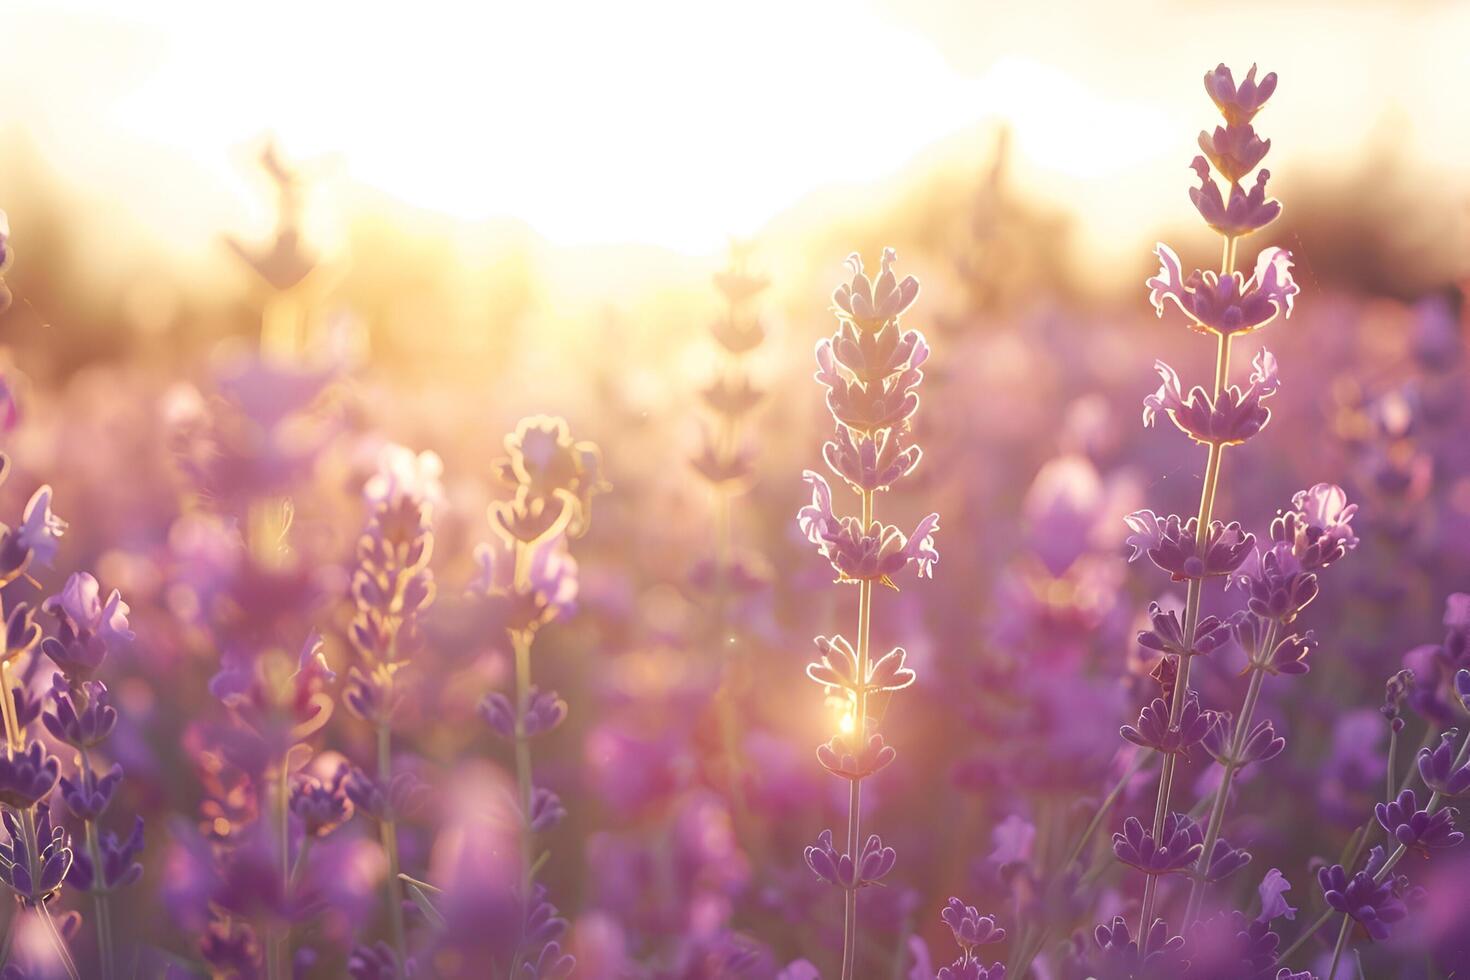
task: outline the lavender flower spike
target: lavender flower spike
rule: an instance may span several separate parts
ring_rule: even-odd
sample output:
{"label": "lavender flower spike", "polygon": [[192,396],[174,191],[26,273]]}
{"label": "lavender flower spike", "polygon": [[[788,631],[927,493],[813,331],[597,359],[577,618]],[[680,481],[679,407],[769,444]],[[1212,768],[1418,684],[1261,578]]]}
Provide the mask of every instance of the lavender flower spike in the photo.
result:
{"label": "lavender flower spike", "polygon": [[807,865],[821,878],[845,889],[841,980],[853,980],[857,955],[857,888],[878,881],[893,868],[897,855],[874,834],[861,841],[861,781],[892,763],[896,753],[870,725],[866,698],[875,691],[896,691],[913,683],[913,671],[905,667],[901,647],[872,663],[869,646],[875,582],[894,587],[893,576],[913,565],[919,578],[928,578],[938,558],[933,536],[938,529],[938,514],[928,514],[909,535],[874,518],[875,496],[912,473],[923,454],[909,439],[909,421],[920,405],[917,390],[930,349],[920,332],[903,329],[897,321],[914,303],[920,286],[911,275],[900,282],[893,271],[897,253],[887,248],[877,282],[869,281],[856,254],[848,260],[852,278],[833,292],[833,310],[839,321],[837,332],[816,344],[817,380],[826,390],[826,403],[837,429],[822,451],[830,470],[859,496],[859,514],[839,517],[827,479],[809,469],[802,476],[811,492],[811,503],[797,513],[798,528],[836,572],[838,582],[858,584],[858,631],[853,645],[839,637],[817,639],[823,659],[808,666],[807,675],[843,699],[845,732],[818,748],[818,760],[828,772],[849,782],[848,823],[845,845],[840,852],[829,830],[803,852]]}

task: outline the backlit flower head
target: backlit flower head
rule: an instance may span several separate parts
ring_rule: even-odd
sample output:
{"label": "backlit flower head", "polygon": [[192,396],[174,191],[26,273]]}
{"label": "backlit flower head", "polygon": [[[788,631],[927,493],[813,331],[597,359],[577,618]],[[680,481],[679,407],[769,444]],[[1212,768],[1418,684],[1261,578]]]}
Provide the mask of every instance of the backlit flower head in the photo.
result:
{"label": "backlit flower head", "polygon": [[1204,75],[1204,83],[1206,90],[1229,124],[1242,125],[1249,123],[1274,92],[1277,84],[1277,75],[1273,72],[1266,74],[1260,81],[1256,81],[1257,66],[1253,64],[1243,80],[1237,87],[1230,69],[1222,63]]}
{"label": "backlit flower head", "polygon": [[889,429],[880,430],[873,436],[855,435],[844,425],[837,425],[833,438],[823,446],[824,458],[832,472],[846,481],[856,491],[884,491],[917,468],[923,450],[911,443],[899,430]]}
{"label": "backlit flower head", "polygon": [[1272,540],[1290,542],[1294,553],[1305,569],[1311,570],[1328,567],[1358,545],[1358,539],[1350,524],[1358,509],[1356,504],[1349,504],[1342,488],[1330,483],[1319,483],[1308,489],[1297,492],[1292,498],[1292,508],[1272,522]]}
{"label": "backlit flower head", "polygon": [[395,444],[387,444],[378,452],[376,473],[365,483],[363,490],[364,498],[371,504],[389,505],[404,499],[432,508],[443,504],[445,497],[442,481],[443,463],[437,453],[430,451],[415,453],[407,447]]}
{"label": "backlit flower head", "polygon": [[1175,425],[1198,444],[1238,445],[1260,432],[1270,420],[1271,410],[1263,403],[1279,389],[1276,358],[1264,347],[1255,356],[1249,386],[1243,391],[1235,385],[1226,386],[1217,400],[1210,397],[1202,387],[1196,386],[1185,396],[1177,373],[1162,361],[1156,361],[1155,368],[1162,381],[1157,391],[1144,399],[1143,420],[1146,426],[1152,426],[1160,412],[1165,413]]}
{"label": "backlit flower head", "polygon": [[50,485],[43,485],[34,492],[24,508],[21,524],[14,531],[15,540],[19,547],[30,553],[33,561],[42,566],[50,567],[59,547],[59,541],[68,527],[67,523],[51,511],[52,491]]}
{"label": "backlit flower head", "polygon": [[1159,568],[1170,573],[1173,580],[1177,581],[1229,575],[1237,569],[1253,550],[1255,537],[1242,529],[1238,523],[1212,522],[1202,547],[1197,546],[1198,519],[1192,517],[1185,521],[1176,515],[1160,516],[1149,510],[1141,510],[1125,517],[1125,521],[1131,532],[1125,541],[1130,548],[1129,562],[1145,554]]}
{"label": "backlit flower head", "polygon": [[846,259],[851,275],[850,281],[838,287],[832,296],[835,312],[865,331],[875,331],[901,315],[916,299],[919,289],[918,281],[911,275],[899,282],[891,269],[897,257],[895,249],[885,247],[880,262],[880,274],[876,282],[870,282],[864,271],[861,255],[853,253]]}
{"label": "backlit flower head", "polygon": [[42,609],[56,617],[56,635],[42,640],[42,649],[71,680],[88,680],[109,653],[121,649],[135,639],[128,620],[129,607],[115,588],[104,603],[100,596],[100,586],[92,575],[82,572],[71,575],[60,593],[45,600]]}
{"label": "backlit flower head", "polygon": [[912,533],[905,535],[898,528],[876,522],[864,529],[859,518],[849,517],[839,518],[833,513],[830,487],[821,475],[809,470],[803,474],[813,493],[813,502],[798,513],[798,525],[804,535],[832,565],[842,582],[853,582],[865,579],[878,580],[892,586],[892,577],[913,563],[919,578],[932,577],[932,567],[938,560],[933,535],[938,529],[938,514],[931,514],[921,520]]}
{"label": "backlit flower head", "polygon": [[1203,154],[1220,174],[1232,184],[1238,183],[1243,177],[1254,171],[1269,151],[1270,141],[1260,139],[1248,123],[1223,127],[1217,126],[1213,132],[1201,131],[1198,143]]}
{"label": "backlit flower head", "polygon": [[593,442],[574,440],[567,421],[556,417],[539,415],[523,418],[505,439],[507,457],[497,463],[497,471],[504,482],[517,488],[517,509],[497,517],[493,522],[515,538],[530,542],[545,533],[563,506],[570,508],[564,527],[569,536],[578,537],[590,526],[592,498],[611,489],[604,476],[601,452]]}
{"label": "backlit flower head", "polygon": [[1171,302],[1188,317],[1194,329],[1223,334],[1245,333],[1259,329],[1279,315],[1289,317],[1299,288],[1291,275],[1292,261],[1290,251],[1275,247],[1264,248],[1258,255],[1255,270],[1249,278],[1236,271],[1223,276],[1212,270],[1194,271],[1185,279],[1178,255],[1167,245],[1160,243],[1155,247],[1160,263],[1160,271],[1145,282],[1150,290],[1149,299],[1159,317],[1163,316],[1166,304]]}
{"label": "backlit flower head", "polygon": [[1200,180],[1200,186],[1189,190],[1190,199],[1206,223],[1220,234],[1229,237],[1240,237],[1265,227],[1280,215],[1282,207],[1279,201],[1266,196],[1270,171],[1264,168],[1259,171],[1249,191],[1240,183],[1229,183],[1228,198],[1223,195],[1211,174],[1205,157],[1195,157],[1191,166]]}

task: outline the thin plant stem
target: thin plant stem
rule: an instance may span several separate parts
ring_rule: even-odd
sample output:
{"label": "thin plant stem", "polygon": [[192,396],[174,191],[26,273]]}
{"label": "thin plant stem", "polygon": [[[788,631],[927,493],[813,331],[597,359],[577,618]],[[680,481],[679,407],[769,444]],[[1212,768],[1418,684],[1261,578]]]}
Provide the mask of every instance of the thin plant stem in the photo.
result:
{"label": "thin plant stem", "polygon": [[[103,874],[98,826],[92,819],[84,822],[85,842],[89,858],[94,869],[94,878],[91,889],[93,896],[98,936],[98,952],[101,963],[101,973],[103,980],[110,980],[114,974],[114,961],[109,892]],[[82,769],[81,778],[90,790],[95,784],[95,776],[87,749],[82,747],[79,751]]]}
{"label": "thin plant stem", "polygon": [[[1062,872],[1078,861],[1110,811],[1133,778],[1153,757],[1152,753],[1140,751],[1136,753],[1121,776],[1098,806],[1092,818],[1069,851],[1065,862],[1058,866]],[[1034,938],[1023,933],[1022,939],[1017,946],[1020,952],[1014,957],[1010,970],[1016,977],[1025,977],[1033,960],[1044,947],[1049,936],[1049,926],[1042,924],[1040,932]]]}
{"label": "thin plant stem", "polygon": [[[1210,444],[1197,517],[1196,550],[1202,552],[1206,543],[1218,488],[1224,445],[1217,442]],[[1170,754],[1163,760],[1152,829],[1155,841],[1162,834],[1163,824],[1168,813],[1177,760],[1177,755]],[[1193,653],[1180,657],[1171,699],[1169,724],[1171,729],[1177,727],[1187,691]],[[1188,583],[1183,631],[1185,642],[1192,646],[1198,621],[1202,596],[1203,578],[1191,578]],[[1218,401],[1228,379],[1233,334],[1218,333],[1213,397]],[[1146,879],[1140,914],[1139,937],[1145,936],[1152,919],[1157,887],[1157,876],[1148,875]],[[1234,273],[1236,238],[1225,236],[1222,260],[1222,276]]]}
{"label": "thin plant stem", "polygon": [[[744,788],[743,763],[740,745],[740,720],[738,716],[738,664],[734,638],[730,633],[730,596],[729,567],[733,556],[732,495],[721,485],[713,488],[716,549],[715,618],[722,677],[717,706],[731,805],[732,821],[737,838],[753,844],[753,828]],[[732,450],[736,437],[732,432],[728,437]]]}
{"label": "thin plant stem", "polygon": [[1333,955],[1326,980],[1335,980],[1337,970],[1339,963],[1348,941],[1352,922],[1351,918],[1345,916],[1335,945]]}
{"label": "thin plant stem", "polygon": [[[868,670],[872,596],[872,579],[864,578],[859,582],[858,654],[852,737],[859,746],[866,738],[866,687]],[[844,926],[844,948],[841,980],[854,980],[857,943],[857,887],[852,887],[845,893]],[[850,783],[847,843],[847,854],[856,868],[858,862],[860,835],[861,778],[853,778]],[[866,530],[873,521],[874,493],[869,489],[862,492],[862,527]]]}
{"label": "thin plant stem", "polygon": [[1391,723],[1388,753],[1386,764],[1385,787],[1385,803],[1391,803],[1395,797],[1395,769],[1398,735],[1397,727]]}
{"label": "thin plant stem", "polygon": [[[403,977],[407,961],[407,950],[399,875],[400,867],[396,820],[391,799],[380,826],[381,840],[389,865],[385,887],[390,927],[395,956],[395,975]],[[378,776],[383,793],[389,794],[392,772],[391,743],[391,729],[386,719],[378,724]]]}
{"label": "thin plant stem", "polygon": [[1207,873],[1222,827],[1225,811],[1228,805],[1230,786],[1241,765],[1240,759],[1264,682],[1265,672],[1254,660],[1267,654],[1273,646],[1278,632],[1278,624],[1274,620],[1270,625],[1251,665],[1251,676],[1229,747],[1229,755],[1224,764],[1219,788],[1215,795],[1203,842],[1203,848],[1191,887],[1183,923],[1186,928],[1193,922],[1203,901]]}
{"label": "thin plant stem", "polygon": [[519,630],[512,634],[515,663],[515,682],[518,707],[515,734],[515,754],[518,797],[523,819],[521,839],[522,861],[522,894],[529,897],[534,849],[531,827],[533,795],[533,777],[530,741],[525,729],[525,715],[530,701],[531,671],[530,657],[532,642],[529,631]]}

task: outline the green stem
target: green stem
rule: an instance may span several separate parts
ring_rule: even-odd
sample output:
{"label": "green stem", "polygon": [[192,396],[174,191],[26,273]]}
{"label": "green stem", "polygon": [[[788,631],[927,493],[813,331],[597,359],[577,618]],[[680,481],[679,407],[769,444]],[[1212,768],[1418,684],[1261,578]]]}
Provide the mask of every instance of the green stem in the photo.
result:
{"label": "green stem", "polygon": [[1337,968],[1348,941],[1352,919],[1345,915],[1335,946],[1331,963],[1326,980],[1335,980]]}
{"label": "green stem", "polygon": [[1255,651],[1251,666],[1251,676],[1229,747],[1229,755],[1224,763],[1220,784],[1215,796],[1203,842],[1203,848],[1191,887],[1183,926],[1187,929],[1197,915],[1203,900],[1206,877],[1214,849],[1218,841],[1233,779],[1240,767],[1240,759],[1262,688],[1265,672],[1254,661],[1269,654],[1278,631],[1278,625],[1274,620],[1269,627],[1260,648]]}
{"label": "green stem", "polygon": [[[94,821],[88,819],[84,824],[85,846],[94,871],[91,890],[93,898],[98,938],[98,952],[103,980],[111,980],[114,974],[114,958],[109,893],[103,878],[103,867],[100,848],[99,829]],[[89,788],[95,785],[95,778],[87,748],[80,748],[81,778]]]}
{"label": "green stem", "polygon": [[[1213,442],[1209,448],[1206,471],[1202,485],[1199,510],[1197,515],[1196,550],[1202,553],[1206,543],[1217,492],[1224,446]],[[1163,760],[1152,829],[1155,841],[1162,834],[1163,824],[1168,813],[1178,756],[1169,753]],[[1193,653],[1180,657],[1170,705],[1170,728],[1177,727],[1186,695]],[[1202,593],[1203,579],[1195,578],[1188,582],[1183,633],[1186,643],[1192,646],[1198,622]],[[1214,397],[1217,403],[1228,379],[1233,333],[1218,333],[1214,385]],[[1140,915],[1139,937],[1145,936],[1152,919],[1157,887],[1157,876],[1146,876]],[[1227,235],[1224,241],[1222,275],[1232,274],[1235,262],[1236,239]]]}
{"label": "green stem", "polygon": [[[872,579],[863,578],[859,584],[858,656],[852,737],[856,746],[861,747],[866,740],[866,687],[869,658],[869,642],[873,588]],[[844,910],[844,934],[842,980],[854,980],[857,945],[857,887],[846,890]],[[856,867],[858,862],[860,837],[861,778],[853,778],[850,782],[847,846],[847,853]],[[874,492],[866,489],[862,494],[862,526],[865,532],[873,520]]]}
{"label": "green stem", "polygon": [[[388,875],[385,883],[387,907],[395,956],[395,975],[403,978],[407,962],[407,950],[402,903],[401,885],[399,880],[400,866],[395,813],[390,799],[380,827],[382,844],[389,864]],[[389,796],[392,773],[391,744],[391,728],[385,719],[378,725],[378,779],[385,797]]]}

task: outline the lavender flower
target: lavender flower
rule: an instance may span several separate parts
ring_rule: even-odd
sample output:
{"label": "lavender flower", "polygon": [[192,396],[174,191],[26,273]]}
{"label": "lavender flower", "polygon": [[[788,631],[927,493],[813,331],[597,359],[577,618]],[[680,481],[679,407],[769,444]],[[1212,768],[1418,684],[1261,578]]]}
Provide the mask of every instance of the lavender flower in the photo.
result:
{"label": "lavender flower", "polygon": [[[524,738],[532,738],[550,732],[560,725],[567,715],[568,709],[566,702],[554,691],[542,691],[533,685],[529,690],[522,721]],[[497,692],[492,692],[483,699],[478,708],[479,714],[495,733],[504,739],[512,740],[516,739],[516,712],[509,699]]]}
{"label": "lavender flower", "polygon": [[1292,278],[1290,253],[1280,248],[1266,248],[1259,254],[1253,275],[1248,279],[1236,271],[1223,276],[1211,271],[1195,272],[1185,279],[1178,255],[1161,242],[1155,250],[1161,264],[1160,272],[1148,281],[1151,302],[1159,316],[1163,315],[1166,303],[1172,303],[1190,318],[1195,329],[1222,334],[1247,333],[1265,326],[1278,315],[1290,317],[1293,299],[1300,290]]}
{"label": "lavender flower", "polygon": [[1095,966],[1097,980],[1130,980],[1134,978],[1162,978],[1180,975],[1187,962],[1184,953],[1185,940],[1180,936],[1170,936],[1166,922],[1156,919],[1142,938],[1142,943],[1135,941],[1121,916],[1095,928],[1094,937],[1099,951]]}
{"label": "lavender flower", "polygon": [[[432,516],[444,493],[438,483],[442,467],[436,455],[388,445],[379,453],[377,473],[366,481],[362,495],[369,512],[365,528],[358,540],[351,588],[356,614],[348,634],[363,663],[350,667],[344,700],[353,714],[374,728],[377,746],[377,781],[371,790],[350,770],[338,773],[330,787],[298,782],[299,793],[289,793],[283,776],[278,793],[282,809],[294,805],[308,832],[307,840],[330,831],[338,817],[345,819],[347,801],[377,819],[388,866],[384,887],[394,953],[399,971],[406,970],[409,958],[403,914],[396,799],[386,788],[394,786],[391,745],[394,717],[401,702],[400,674],[419,644],[419,619],[435,598],[436,587],[429,563],[433,550]],[[303,671],[297,673],[309,683],[324,683],[327,673],[324,661],[315,654],[320,640],[311,636],[302,655]]]}
{"label": "lavender flower", "polygon": [[914,303],[919,290],[919,282],[911,274],[899,282],[891,269],[897,257],[893,248],[884,248],[880,262],[880,275],[876,282],[870,282],[865,274],[861,257],[854,252],[846,261],[852,274],[850,282],[838,286],[832,297],[835,310],[843,320],[870,334],[876,333],[899,317]]}
{"label": "lavender flower", "polygon": [[[8,843],[0,844],[0,878],[26,906],[35,907],[49,900],[61,887],[72,867],[73,853],[69,836],[61,826],[52,826],[49,808],[43,804],[35,807],[34,829],[24,826],[20,817],[12,810],[6,810],[3,815],[4,826],[9,836]],[[34,803],[22,805],[19,809],[29,809]]]}
{"label": "lavender flower", "polygon": [[59,548],[59,540],[67,530],[69,524],[51,511],[52,488],[48,485],[43,485],[30,497],[24,509],[21,524],[16,528],[7,544],[30,556],[30,560],[40,565],[50,567]]}
{"label": "lavender flower", "polygon": [[[537,631],[570,609],[577,592],[577,566],[567,551],[568,541],[585,533],[590,526],[592,497],[608,490],[600,450],[593,443],[575,441],[565,420],[537,415],[522,420],[504,442],[508,456],[496,465],[501,479],[513,487],[513,498],[490,506],[490,521],[499,541],[476,551],[482,575],[469,589],[495,607],[514,653],[515,699],[494,692],[481,702],[480,713],[491,729],[514,743],[521,850],[520,896],[526,900],[521,911],[530,920],[545,901],[545,889],[535,883],[534,836],[564,819],[566,811],[556,794],[534,785],[530,740],[555,728],[566,717],[567,705],[553,692],[542,693],[531,684],[531,653]],[[562,976],[571,969],[571,958],[547,946],[556,936],[517,945],[510,972],[517,977]]]}
{"label": "lavender flower", "polygon": [[845,846],[839,853],[828,830],[804,851],[807,865],[820,878],[845,890],[842,980],[853,980],[857,956],[857,889],[877,881],[892,871],[897,855],[874,834],[861,843],[861,781],[889,765],[896,753],[877,732],[871,731],[866,701],[870,692],[899,690],[913,682],[914,672],[904,666],[905,651],[897,648],[875,663],[870,661],[870,624],[875,582],[897,588],[893,577],[913,564],[919,578],[929,577],[938,558],[933,536],[938,529],[938,514],[927,515],[909,535],[874,518],[875,495],[914,471],[922,452],[908,437],[929,348],[921,333],[901,328],[898,318],[912,306],[920,287],[912,275],[899,282],[892,269],[897,253],[884,250],[879,280],[870,283],[856,254],[847,261],[853,276],[832,294],[839,330],[816,345],[817,381],[826,388],[826,403],[836,425],[834,437],[824,445],[823,456],[830,469],[860,497],[859,516],[837,516],[827,479],[808,469],[802,475],[813,497],[797,514],[798,528],[836,572],[838,582],[859,585],[858,634],[855,646],[839,637],[816,639],[824,659],[807,667],[811,679],[841,694],[844,733],[817,749],[819,762],[832,774],[849,782],[848,825]]}
{"label": "lavender flower", "polygon": [[1198,521],[1194,517],[1185,522],[1175,515],[1161,517],[1148,510],[1142,510],[1128,516],[1125,521],[1133,532],[1126,541],[1131,549],[1130,562],[1145,553],[1158,568],[1170,573],[1173,580],[1182,581],[1230,575],[1245,561],[1254,546],[1255,536],[1242,531],[1239,523],[1212,522],[1204,536],[1198,534]]}
{"label": "lavender flower", "polygon": [[889,873],[896,863],[896,853],[893,848],[884,846],[878,835],[869,835],[855,859],[847,853],[839,853],[833,844],[832,830],[823,830],[814,845],[805,848],[804,855],[808,867],[820,878],[850,892],[859,888],[877,883]]}
{"label": "lavender flower", "polygon": [[1201,830],[1186,814],[1172,813],[1164,820],[1161,834],[1155,835],[1147,830],[1137,818],[1130,817],[1125,821],[1124,832],[1114,834],[1113,842],[1114,853],[1118,860],[1137,869],[1150,877],[1184,871],[1199,858],[1203,848]]}
{"label": "lavender flower", "polygon": [[345,790],[351,767],[344,765],[338,768],[328,782],[307,773],[297,774],[292,786],[289,810],[301,823],[306,836],[314,838],[325,837],[350,819],[354,812],[354,803]]}
{"label": "lavender flower", "polygon": [[1185,396],[1178,374],[1163,361],[1156,361],[1155,368],[1163,382],[1156,392],[1144,399],[1143,419],[1146,426],[1152,426],[1160,413],[1166,414],[1176,427],[1200,445],[1239,445],[1259,433],[1271,419],[1271,410],[1263,403],[1279,390],[1276,358],[1263,348],[1254,359],[1248,387],[1243,390],[1234,385],[1226,385],[1212,397],[1197,385]]}
{"label": "lavender flower", "polygon": [[941,915],[942,921],[949,927],[955,942],[969,959],[976,947],[1003,941],[1007,932],[998,926],[993,916],[981,915],[974,906],[967,906],[959,898],[951,897]]}
{"label": "lavender flower", "polygon": [[59,772],[59,759],[48,754],[40,741],[32,741],[25,749],[8,751],[0,757],[0,802],[16,811],[29,809],[45,798],[56,784]]}
{"label": "lavender flower", "polygon": [[1464,834],[1454,828],[1458,811],[1451,807],[1431,811],[1419,808],[1416,796],[1412,789],[1405,789],[1392,801],[1377,804],[1374,812],[1379,825],[1404,847],[1427,853],[1428,849],[1453,847],[1464,841]]}
{"label": "lavender flower", "polygon": [[[1131,816],[1113,842],[1116,857],[1146,873],[1139,930],[1154,930],[1158,876],[1197,864],[1183,921],[1187,933],[1195,926],[1204,885],[1238,871],[1250,858],[1245,851],[1231,847],[1220,835],[1230,784],[1239,768],[1279,755],[1285,744],[1269,721],[1253,721],[1265,675],[1306,673],[1305,657],[1316,645],[1312,634],[1283,636],[1283,626],[1292,622],[1318,594],[1317,570],[1337,561],[1358,542],[1349,527],[1354,511],[1339,488],[1322,483],[1294,497],[1292,511],[1272,526],[1273,545],[1262,553],[1241,525],[1213,519],[1224,451],[1257,435],[1272,418],[1266,403],[1279,389],[1276,358],[1263,347],[1257,352],[1246,389],[1229,383],[1234,338],[1290,316],[1299,288],[1293,278],[1291,253],[1273,246],[1261,249],[1249,278],[1235,269],[1240,236],[1274,220],[1281,205],[1266,199],[1264,170],[1249,193],[1240,186],[1271,149],[1249,123],[1277,85],[1273,74],[1257,85],[1253,69],[1238,89],[1224,65],[1205,76],[1206,89],[1225,117],[1225,125],[1199,134],[1202,155],[1192,163],[1202,185],[1190,195],[1205,221],[1224,236],[1221,269],[1186,273],[1178,255],[1164,243],[1158,244],[1159,273],[1146,281],[1150,303],[1161,318],[1169,304],[1184,314],[1191,329],[1216,337],[1213,392],[1197,385],[1187,392],[1176,371],[1160,360],[1154,365],[1162,384],[1143,401],[1143,424],[1151,427],[1161,413],[1208,453],[1198,515],[1187,520],[1143,510],[1128,516],[1130,562],[1142,554],[1187,587],[1183,621],[1150,608],[1151,629],[1140,635],[1141,644],[1164,655],[1153,672],[1171,688],[1142,711],[1137,725],[1123,727],[1123,738],[1164,755],[1152,830]],[[1247,591],[1249,612],[1232,618],[1231,627],[1247,653],[1250,681],[1239,715],[1206,711],[1188,685],[1193,657],[1225,641],[1224,623],[1201,619],[1202,588],[1209,577],[1223,577]],[[1187,746],[1201,742],[1225,769],[1204,830],[1169,808],[1178,758]],[[1231,186],[1228,205],[1210,174],[1211,167]],[[1125,948],[1124,936],[1098,935],[1104,948]]]}
{"label": "lavender flower", "polygon": [[1382,942],[1389,937],[1392,925],[1407,917],[1407,908],[1394,892],[1392,884],[1387,882],[1380,883],[1367,871],[1360,871],[1350,877],[1341,865],[1319,868],[1318,880],[1326,902],[1333,909],[1358,922],[1375,942]]}
{"label": "lavender flower", "polygon": [[134,637],[127,618],[130,608],[114,588],[104,605],[100,598],[100,586],[92,575],[84,572],[70,575],[62,592],[45,600],[41,608],[57,618],[57,635],[43,639],[42,649],[73,683],[91,678],[108,654],[131,642]]}
{"label": "lavender flower", "polygon": [[1123,726],[1120,732],[1123,738],[1137,745],[1167,754],[1183,753],[1204,739],[1216,722],[1214,714],[1201,708],[1197,696],[1191,693],[1175,723],[1171,724],[1169,705],[1161,698],[1157,698],[1143,708],[1136,725]]}
{"label": "lavender flower", "polygon": [[1420,750],[1416,759],[1419,772],[1426,786],[1436,792],[1446,796],[1457,796],[1470,792],[1470,762],[1458,763],[1455,742],[1458,732],[1453,729],[1442,734],[1439,745],[1431,749],[1427,747]]}

